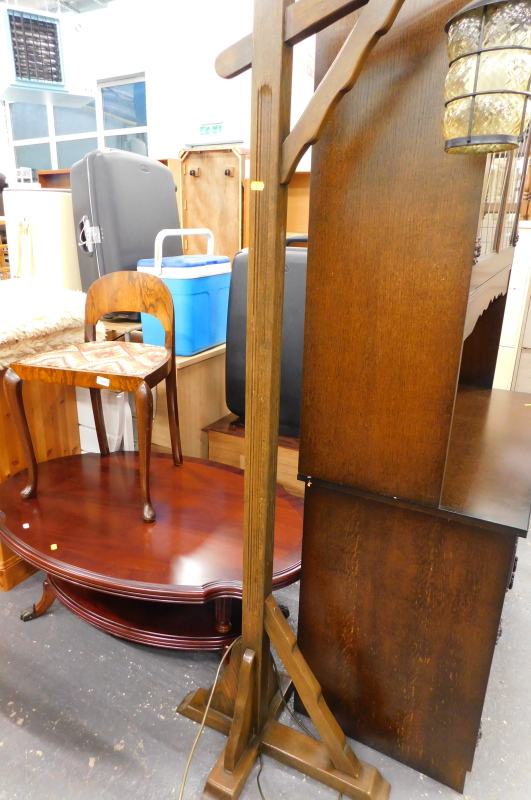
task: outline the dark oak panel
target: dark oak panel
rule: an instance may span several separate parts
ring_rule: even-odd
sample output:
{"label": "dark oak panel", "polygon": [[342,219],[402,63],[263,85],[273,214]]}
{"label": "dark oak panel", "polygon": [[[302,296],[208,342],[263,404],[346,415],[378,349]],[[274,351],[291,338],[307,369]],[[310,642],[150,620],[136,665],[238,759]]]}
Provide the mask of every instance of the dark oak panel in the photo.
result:
{"label": "dark oak panel", "polygon": [[[376,45],[355,88],[342,99],[314,151],[311,189],[306,330],[302,414],[300,472],[327,480],[436,506],[439,500],[461,350],[485,164],[484,156],[461,158],[445,155],[441,128],[444,80],[447,67],[445,21],[462,6],[459,2],[407,1],[390,32]],[[321,78],[353,23],[351,16],[318,36],[317,79]]]}
{"label": "dark oak panel", "polygon": [[322,686],[324,696],[347,734],[462,792],[466,771],[471,769],[489,672],[507,584],[512,566],[516,537],[490,532],[430,515],[363,499],[315,485],[306,490],[299,638],[300,648]]}
{"label": "dark oak panel", "polygon": [[441,502],[441,508],[478,519],[512,527],[515,533],[525,537],[528,530],[531,499],[531,395],[497,389],[489,390],[466,386],[460,386],[457,395]]}

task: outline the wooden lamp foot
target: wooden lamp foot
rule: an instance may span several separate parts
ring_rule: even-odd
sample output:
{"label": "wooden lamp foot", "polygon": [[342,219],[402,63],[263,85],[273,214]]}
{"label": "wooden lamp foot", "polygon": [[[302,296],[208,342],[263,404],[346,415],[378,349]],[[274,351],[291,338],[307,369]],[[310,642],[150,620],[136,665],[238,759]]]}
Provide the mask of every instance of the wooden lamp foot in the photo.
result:
{"label": "wooden lamp foot", "polygon": [[[272,595],[266,600],[266,630],[285,666],[321,738],[319,741],[278,722],[285,698],[291,689],[291,680],[283,674],[279,687],[271,667],[269,682],[269,710],[265,724],[259,734],[253,734],[253,706],[256,677],[255,653],[239,646],[215,690],[206,721],[207,725],[227,735],[228,739],[225,749],[218,759],[208,779],[202,796],[203,800],[233,800],[239,796],[257,758],[262,753],[315,779],[354,800],[389,800],[390,785],[373,766],[358,760],[323,698],[320,687],[299,650],[296,639]],[[178,709],[179,713],[198,722],[202,721],[210,692],[203,688],[188,695]]]}
{"label": "wooden lamp foot", "polygon": [[47,578],[43,581],[43,593],[41,598],[38,603],[29,608],[22,611],[20,616],[21,620],[26,622],[41,616],[49,609],[55,600],[55,595]]}

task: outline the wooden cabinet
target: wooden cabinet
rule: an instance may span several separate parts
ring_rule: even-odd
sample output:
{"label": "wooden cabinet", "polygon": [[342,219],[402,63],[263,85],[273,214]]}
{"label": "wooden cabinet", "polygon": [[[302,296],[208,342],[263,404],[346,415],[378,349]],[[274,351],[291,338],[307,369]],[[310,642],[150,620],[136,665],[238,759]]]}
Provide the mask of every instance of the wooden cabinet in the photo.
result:
{"label": "wooden cabinet", "polygon": [[[179,195],[182,228],[208,228],[212,230],[215,240],[215,254],[228,256],[232,260],[235,254],[241,249],[243,240],[243,197],[242,182],[246,175],[246,165],[248,161],[248,151],[235,147],[182,150],[180,157],[180,168]],[[184,237],[183,238],[183,251],[185,255],[194,254],[201,254],[205,252],[205,241],[203,237]]]}
{"label": "wooden cabinet", "polygon": [[[307,476],[298,643],[346,733],[460,791],[471,768],[494,647],[518,537],[526,535],[531,505],[531,409],[529,396],[491,389],[501,321],[512,254],[505,223],[495,224],[495,243],[477,259],[478,216],[484,218],[486,157],[447,156],[440,126],[447,61],[445,22],[461,7],[458,1],[440,5],[431,0],[411,0],[403,6],[391,31],[377,44],[353,90],[341,100],[313,153],[299,472]],[[353,25],[350,17],[317,36],[317,81],[323,76]],[[480,309],[474,298],[497,280],[499,284]],[[504,177],[506,208],[512,173]]]}
{"label": "wooden cabinet", "polygon": [[[216,254],[228,256],[231,260],[240,249],[248,246],[249,234],[249,196],[250,188],[248,151],[237,147],[215,147],[181,151],[181,174],[179,182],[179,208],[183,228],[209,228],[214,232]],[[288,190],[287,232],[292,233],[308,234],[310,172],[297,172],[290,184]],[[205,252],[205,241],[200,237],[186,235],[183,239],[183,253],[188,254],[200,254]]]}
{"label": "wooden cabinet", "polygon": [[60,170],[43,170],[37,172],[37,179],[42,188],[57,189],[70,189],[70,169],[62,169]]}
{"label": "wooden cabinet", "polygon": [[[24,388],[25,406],[37,458],[40,462],[80,452],[76,399],[74,388],[42,383],[28,383]],[[0,385],[0,484],[26,467],[19,439],[6,402],[2,386]],[[19,583],[36,570],[14,554],[4,543],[0,541],[0,590],[6,591]],[[6,370],[0,370],[0,383],[2,382]]]}

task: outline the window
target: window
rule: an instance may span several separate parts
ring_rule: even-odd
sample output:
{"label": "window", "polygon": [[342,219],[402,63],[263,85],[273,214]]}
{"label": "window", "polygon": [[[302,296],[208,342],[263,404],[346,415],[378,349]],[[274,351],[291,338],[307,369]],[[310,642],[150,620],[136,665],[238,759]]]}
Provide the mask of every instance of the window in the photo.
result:
{"label": "window", "polygon": [[9,113],[12,145],[14,149],[17,167],[32,168],[34,181],[37,181],[37,171],[47,169],[70,169],[73,164],[95,149],[109,147],[148,156],[148,143],[145,82],[143,77],[137,76],[101,83],[96,100],[79,107],[57,106],[18,102],[9,104]]}
{"label": "window", "polygon": [[55,132],[57,136],[95,132],[97,128],[95,102],[93,101],[80,108],[74,107],[55,106],[53,110],[54,114],[54,120]]}
{"label": "window", "polygon": [[135,153],[141,155],[147,155],[147,133],[128,133],[128,134],[105,136],[105,146],[110,148],[119,149]]}
{"label": "window", "polygon": [[49,143],[39,143],[41,144],[24,145],[15,147],[15,158],[17,168],[24,167],[31,167],[36,172],[40,170],[47,170],[52,169],[51,152]]}
{"label": "window", "polygon": [[518,215],[523,189],[523,180],[525,176],[525,165],[529,156],[529,128],[524,135],[524,139],[517,150],[488,154],[484,184],[483,211],[478,234],[478,256],[487,256],[514,245],[517,228]]}
{"label": "window", "polygon": [[56,142],[57,152],[58,169],[69,169],[75,163],[80,160],[88,153],[98,148],[98,142],[97,138],[84,138]]}
{"label": "window", "polygon": [[105,130],[120,129],[126,127],[146,127],[146,104],[145,81],[116,85],[101,88],[104,123]]}
{"label": "window", "polygon": [[124,150],[142,155],[148,155],[148,146],[145,79],[141,78],[125,78],[118,81],[110,82],[103,82],[99,84],[101,104],[101,110],[104,132],[104,146]]}
{"label": "window", "polygon": [[23,140],[39,138],[47,138],[49,134],[48,118],[46,105],[30,103],[15,102],[10,104],[12,130],[13,140]]}

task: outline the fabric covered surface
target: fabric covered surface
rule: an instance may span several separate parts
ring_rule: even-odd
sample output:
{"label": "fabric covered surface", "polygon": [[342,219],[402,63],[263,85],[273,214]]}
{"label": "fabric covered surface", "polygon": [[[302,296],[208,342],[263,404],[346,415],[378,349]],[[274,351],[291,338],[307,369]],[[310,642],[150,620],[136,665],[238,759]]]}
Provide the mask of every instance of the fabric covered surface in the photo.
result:
{"label": "fabric covered surface", "polygon": [[23,359],[21,363],[32,366],[98,373],[140,377],[145,377],[168,360],[168,352],[164,347],[139,343],[119,342],[88,342],[60,349],[50,353],[44,353]]}
{"label": "fabric covered surface", "polygon": [[[0,369],[8,367],[10,363],[31,355],[82,342],[84,341],[84,317],[86,296],[84,293],[51,286],[41,278],[24,278],[0,281]],[[105,340],[105,327],[101,321],[97,327],[97,341]]]}

